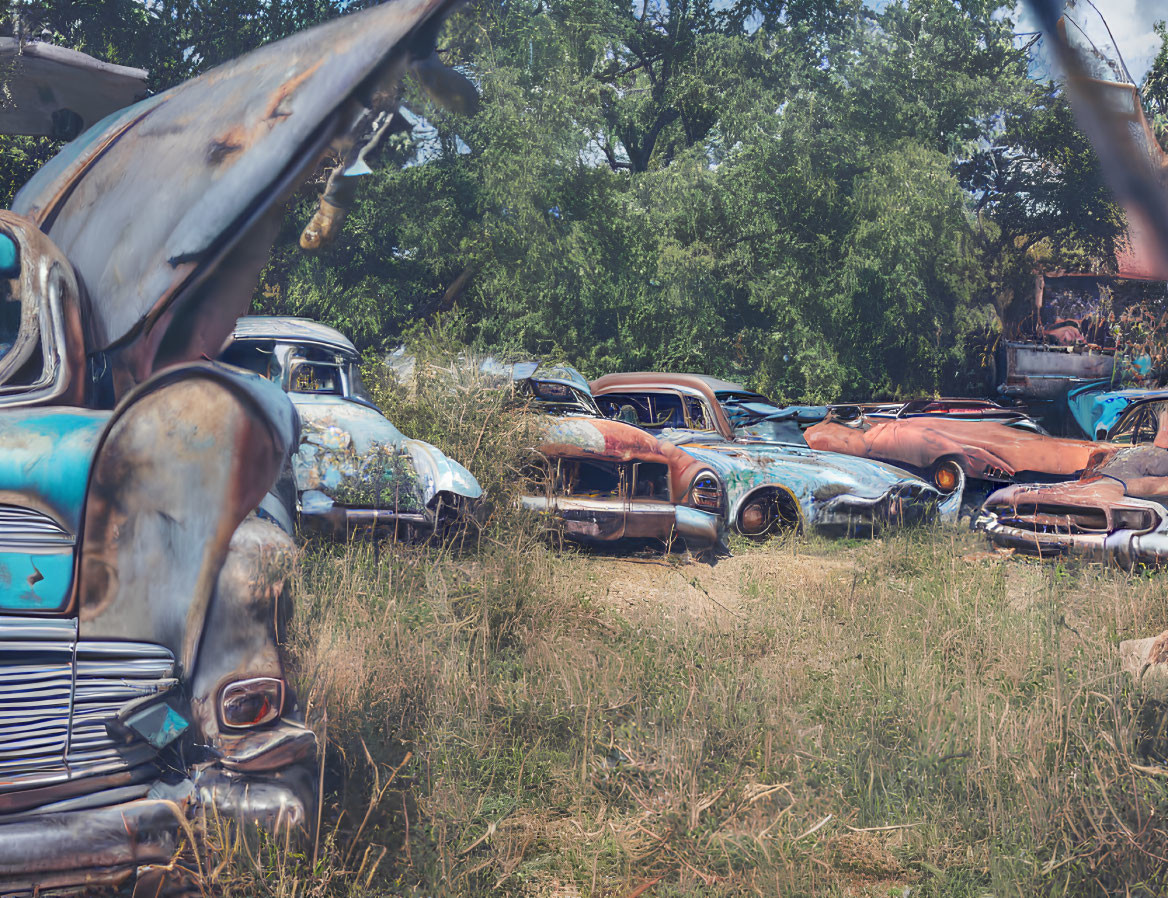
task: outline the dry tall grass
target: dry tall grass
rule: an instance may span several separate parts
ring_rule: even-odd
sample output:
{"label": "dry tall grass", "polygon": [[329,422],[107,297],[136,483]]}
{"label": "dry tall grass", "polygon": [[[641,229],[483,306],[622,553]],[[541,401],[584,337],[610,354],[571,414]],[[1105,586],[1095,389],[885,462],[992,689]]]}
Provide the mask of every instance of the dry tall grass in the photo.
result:
{"label": "dry tall grass", "polygon": [[552,549],[534,524],[510,509],[515,459],[530,442],[524,424],[473,391],[438,401],[424,389],[382,399],[405,432],[424,435],[475,464],[493,509],[475,538],[447,546],[311,545],[302,560],[293,644],[300,695],[314,726],[327,737],[325,837],[316,854],[278,851],[220,873],[223,889],[240,894],[617,896],[822,895],[1154,895],[1168,892],[1168,782],[1147,726],[1150,715],[1117,671],[1116,643],[1168,627],[1164,578],[1065,565],[1040,565],[988,553],[978,537],[949,530],[911,532],[876,541],[743,543],[713,569],[669,556],[614,557]]}

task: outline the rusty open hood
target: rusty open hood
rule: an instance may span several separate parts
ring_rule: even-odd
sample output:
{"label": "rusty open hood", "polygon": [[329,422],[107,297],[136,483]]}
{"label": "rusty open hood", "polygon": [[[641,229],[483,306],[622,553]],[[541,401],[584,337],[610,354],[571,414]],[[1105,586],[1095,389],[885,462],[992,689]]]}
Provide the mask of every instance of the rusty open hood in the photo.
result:
{"label": "rusty open hood", "polygon": [[17,194],[13,210],[34,220],[73,263],[87,294],[86,351],[109,365],[118,397],[163,366],[216,354],[249,304],[278,228],[283,202],[313,171],[326,152],[346,154],[375,109],[392,113],[397,101],[397,83],[407,67],[432,58],[435,35],[450,0],[398,0],[335,20],[261,48],[104,119],[62,150]]}

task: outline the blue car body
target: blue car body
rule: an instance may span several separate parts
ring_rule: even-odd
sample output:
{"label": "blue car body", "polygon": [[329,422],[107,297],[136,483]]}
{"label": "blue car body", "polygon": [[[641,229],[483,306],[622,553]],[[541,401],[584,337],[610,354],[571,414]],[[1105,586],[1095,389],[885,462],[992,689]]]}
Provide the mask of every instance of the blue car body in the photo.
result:
{"label": "blue car body", "polygon": [[1103,441],[1127,408],[1135,401],[1147,398],[1168,398],[1168,390],[1142,389],[1111,390],[1109,380],[1085,385],[1072,390],[1067,394],[1067,401],[1074,418],[1082,430],[1091,439]]}
{"label": "blue car body", "polygon": [[591,384],[601,410],[647,428],[710,465],[725,484],[725,518],[727,525],[749,535],[763,535],[783,526],[839,533],[868,532],[888,524],[957,518],[964,485],[957,482],[949,495],[910,472],[872,460],[809,448],[802,435],[802,423],[820,417],[819,408],[777,406],[765,397],[736,384],[703,375],[639,373],[606,375]]}
{"label": "blue car body", "polygon": [[884,524],[919,523],[938,515],[943,520],[954,520],[962,500],[960,491],[945,498],[928,482],[891,465],[838,453],[825,452],[792,444],[735,443],[688,431],[666,431],[660,435],[682,447],[686,453],[709,465],[720,476],[726,488],[726,521],[738,522],[747,503],[760,491],[780,489],[798,505],[800,529],[815,529],[830,534],[864,534]]}
{"label": "blue car body", "polygon": [[360,381],[360,357],[354,345],[341,332],[318,322],[295,317],[247,316],[240,319],[220,359],[263,375],[281,385],[298,411],[301,423],[301,442],[291,461],[295,496],[287,496],[284,509],[271,508],[272,516],[290,532],[296,510],[303,526],[343,537],[357,530],[396,533],[429,533],[471,509],[482,495],[482,487],[467,469],[431,444],[405,437],[371,400]]}

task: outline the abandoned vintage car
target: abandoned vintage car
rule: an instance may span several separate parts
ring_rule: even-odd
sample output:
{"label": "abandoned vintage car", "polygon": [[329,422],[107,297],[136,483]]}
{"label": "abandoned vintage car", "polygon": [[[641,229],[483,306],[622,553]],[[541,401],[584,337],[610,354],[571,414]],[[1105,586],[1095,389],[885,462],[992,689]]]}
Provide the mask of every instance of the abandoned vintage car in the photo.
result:
{"label": "abandoned vintage car", "polygon": [[415,63],[429,65],[442,3],[404,0],[347,17],[271,45],[109,117],[68,145],[27,183],[0,219],[0,775],[0,894],[84,891],[136,882],[145,894],[165,889],[186,822],[206,812],[274,828],[314,821],[316,737],[297,721],[297,702],[286,682],[279,641],[293,544],[283,530],[253,514],[296,444],[296,414],[284,392],[261,376],[197,360],[218,351],[248,303],[276,232],[283,199],[311,173],[328,148],[345,158],[369,141],[371,122],[393,112],[395,80]]}
{"label": "abandoned vintage car", "polygon": [[464,467],[427,442],[405,438],[371,401],[360,380],[360,357],[350,340],[335,329],[303,318],[250,316],[240,318],[220,360],[258,373],[281,385],[292,400],[301,421],[300,445],[291,459],[295,494],[284,496],[279,521],[288,530],[295,514],[303,527],[341,537],[358,531],[399,535],[432,534],[469,511],[483,493],[480,484]]}
{"label": "abandoned vintage car", "polygon": [[807,430],[805,436],[811,447],[887,462],[917,473],[942,488],[964,478],[970,496],[984,497],[994,484],[1017,482],[1052,482],[1077,478],[1101,444],[1088,441],[1054,437],[1040,431],[991,420],[973,421],[927,414],[892,418],[861,414],[848,416],[834,415]]}
{"label": "abandoned vintage car", "polygon": [[1130,568],[1138,564],[1159,565],[1168,560],[1168,450],[1153,443],[1101,451],[1097,458],[1078,481],[1048,485],[1016,484],[997,491],[988,497],[977,523],[994,544],[1029,554],[1050,557],[1073,554]]}
{"label": "abandoned vintage car", "polygon": [[968,421],[990,421],[1008,426],[1040,433],[1046,433],[1045,429],[1022,408],[1004,406],[990,400],[958,398],[937,398],[876,405],[840,403],[830,406],[830,412],[843,421],[862,414],[872,418],[901,418],[924,417],[941,418]]}
{"label": "abandoned vintage car", "polygon": [[687,548],[703,551],[722,542],[724,493],[722,481],[710,467],[673,445],[629,424],[606,419],[595,404],[586,379],[571,366],[527,362],[503,366],[489,359],[480,369],[508,381],[533,408],[548,417],[529,475],[533,490],[520,498],[522,506],[531,510],[555,515],[567,536],[582,542],[608,542],[625,539],[683,540]]}
{"label": "abandoned vintage car", "polygon": [[920,478],[889,465],[808,448],[799,425],[809,410],[785,409],[742,386],[702,375],[631,373],[602,376],[590,385],[603,414],[633,423],[677,445],[718,473],[726,487],[725,505],[721,509],[729,525],[749,536],[763,536],[786,529],[814,528],[833,533],[862,533],[887,524],[925,522],[940,515],[953,518],[961,502],[961,484],[956,482],[946,494]]}

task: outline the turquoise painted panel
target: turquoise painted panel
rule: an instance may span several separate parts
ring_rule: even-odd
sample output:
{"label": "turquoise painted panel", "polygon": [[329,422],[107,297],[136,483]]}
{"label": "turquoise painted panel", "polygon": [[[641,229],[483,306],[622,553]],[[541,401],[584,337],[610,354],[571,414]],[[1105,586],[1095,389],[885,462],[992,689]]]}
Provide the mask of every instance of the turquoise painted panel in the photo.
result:
{"label": "turquoise painted panel", "polygon": [[98,442],[111,413],[107,411],[36,409],[24,411],[9,411],[0,415],[0,490],[20,493],[31,497],[30,506],[44,504],[55,512],[61,524],[76,535],[78,529],[89,473]]}
{"label": "turquoise painted panel", "polygon": [[0,277],[11,278],[17,276],[20,271],[20,264],[19,251],[15,242],[9,235],[0,233]]}
{"label": "turquoise painted panel", "polygon": [[68,602],[73,572],[73,552],[70,546],[58,553],[32,554],[25,552],[0,552],[0,612],[15,611],[55,611],[63,609]]}

